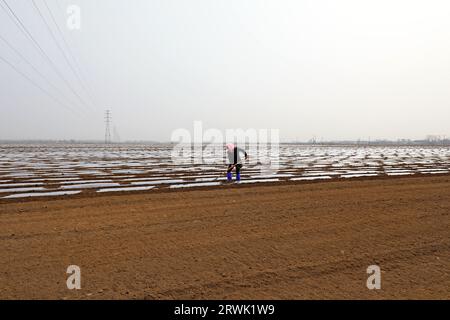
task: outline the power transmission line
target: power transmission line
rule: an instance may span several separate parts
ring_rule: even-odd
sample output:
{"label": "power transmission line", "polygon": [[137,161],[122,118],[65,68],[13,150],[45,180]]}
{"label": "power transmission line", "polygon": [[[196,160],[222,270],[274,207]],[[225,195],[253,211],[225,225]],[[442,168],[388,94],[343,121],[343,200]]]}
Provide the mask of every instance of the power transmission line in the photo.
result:
{"label": "power transmission line", "polygon": [[35,0],[32,0],[32,3],[35,9],[43,21],[46,27],[48,32],[52,38],[65,60],[69,67],[72,71],[78,80],[85,91],[86,91],[82,82],[80,78],[68,58],[65,52],[62,48],[57,39],[55,35],[51,29],[44,16],[39,8],[36,4]]}
{"label": "power transmission line", "polygon": [[[56,20],[52,11],[48,5],[46,0],[42,0],[45,5],[51,17],[53,22],[57,29],[62,39],[67,51],[70,55],[74,63],[78,70],[79,79],[81,84],[82,84],[85,91],[88,95],[91,100],[95,105],[95,100],[92,95],[93,90],[90,87],[84,76],[81,68],[70,47],[65,38],[64,34],[59,26],[59,25]],[[61,8],[59,3],[61,2],[57,1],[59,8]]]}
{"label": "power transmission line", "polygon": [[[56,66],[50,58],[45,52],[36,40],[25,26],[20,19],[6,1],[7,0],[2,0],[14,18],[13,20],[10,15],[10,17],[24,34],[27,37],[32,40],[33,43],[40,53],[48,62],[57,75],[62,79],[67,86],[72,92],[80,101],[84,106],[87,106],[81,97],[75,91]],[[6,12],[6,10],[2,5],[2,7]]]}
{"label": "power transmission line", "polygon": [[15,53],[27,64],[43,79],[45,80],[47,84],[48,84],[62,96],[66,99],[67,99],[67,97],[40,72],[30,61],[15,48],[2,36],[0,34],[0,39]]}
{"label": "power transmission line", "polygon": [[[77,73],[72,66],[72,65],[69,61],[64,51],[61,47],[59,43],[41,11],[37,5],[36,6],[35,0],[32,0],[32,3],[39,16],[40,16],[44,23],[48,31],[55,43],[58,48],[61,52],[64,58],[74,74],[78,79],[81,84],[81,81],[78,76]],[[88,107],[89,108],[87,103],[85,101],[73,88],[65,78],[60,74],[66,84],[69,88],[77,97],[83,105]],[[57,69],[55,65],[54,65],[56,69]],[[58,73],[60,73],[58,69]]]}
{"label": "power transmission line", "polygon": [[32,84],[43,92],[53,100],[59,104],[63,106],[70,111],[78,115],[71,107],[64,103],[54,96],[49,92],[43,88],[33,80],[24,73],[22,72],[10,62],[4,58],[5,57],[0,56],[0,60],[1,60],[8,65],[15,71]]}

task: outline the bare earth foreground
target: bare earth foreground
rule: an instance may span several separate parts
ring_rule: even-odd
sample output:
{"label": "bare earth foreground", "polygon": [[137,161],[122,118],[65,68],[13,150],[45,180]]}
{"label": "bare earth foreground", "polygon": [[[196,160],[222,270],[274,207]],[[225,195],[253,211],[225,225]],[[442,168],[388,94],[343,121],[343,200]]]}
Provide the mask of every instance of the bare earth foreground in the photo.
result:
{"label": "bare earth foreground", "polygon": [[[0,201],[0,299],[7,299],[118,299],[223,299],[314,299],[343,298],[356,299],[401,298],[450,299],[450,176],[329,182],[325,183],[227,187],[208,190],[200,190],[79,197],[62,199]],[[82,290],[68,290],[66,286],[66,268],[73,264],[81,267]],[[367,266],[378,264],[382,271],[382,290],[367,290]]]}

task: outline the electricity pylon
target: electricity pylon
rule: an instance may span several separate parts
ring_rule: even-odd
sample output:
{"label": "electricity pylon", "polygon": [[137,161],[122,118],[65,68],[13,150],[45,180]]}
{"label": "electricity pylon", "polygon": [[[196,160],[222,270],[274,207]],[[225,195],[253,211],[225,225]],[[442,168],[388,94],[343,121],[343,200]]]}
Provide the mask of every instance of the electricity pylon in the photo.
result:
{"label": "electricity pylon", "polygon": [[111,116],[111,112],[110,110],[106,110],[105,115],[105,125],[106,123],[105,130],[105,144],[107,144],[111,143],[111,131],[110,129],[111,125],[111,121],[112,117]]}

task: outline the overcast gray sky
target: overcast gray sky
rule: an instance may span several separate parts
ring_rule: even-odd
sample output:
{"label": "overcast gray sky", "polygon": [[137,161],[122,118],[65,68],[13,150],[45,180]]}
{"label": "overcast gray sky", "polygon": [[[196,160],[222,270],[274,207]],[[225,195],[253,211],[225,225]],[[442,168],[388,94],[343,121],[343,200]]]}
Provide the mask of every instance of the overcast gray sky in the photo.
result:
{"label": "overcast gray sky", "polygon": [[[0,59],[0,139],[102,139],[104,134],[103,112],[107,108],[112,110],[113,122],[122,140],[169,140],[173,130],[180,128],[192,129],[194,120],[202,120],[205,128],[274,128],[279,129],[282,140],[307,140],[314,136],[325,139],[391,138],[422,138],[429,134],[450,134],[450,2],[443,0],[344,0],[282,1],[242,0],[132,0],[94,0],[46,1],[64,35],[63,40],[55,26],[43,0],[34,0],[75,70],[81,74],[77,77],[67,63],[31,0],[5,0],[56,67],[51,65],[14,23],[4,2],[0,0],[0,35],[29,61],[33,67],[24,61],[0,38],[0,56],[65,105],[58,103],[33,85],[4,61]],[[81,8],[81,30],[68,30],[66,8],[73,3]],[[70,52],[65,48],[64,41],[70,46]]]}

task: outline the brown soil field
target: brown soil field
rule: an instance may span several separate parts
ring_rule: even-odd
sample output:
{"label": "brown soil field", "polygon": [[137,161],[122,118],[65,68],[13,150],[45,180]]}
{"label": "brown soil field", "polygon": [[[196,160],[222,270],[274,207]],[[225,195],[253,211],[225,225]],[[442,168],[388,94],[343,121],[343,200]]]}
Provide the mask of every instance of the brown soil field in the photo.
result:
{"label": "brown soil field", "polygon": [[[450,176],[340,181],[305,184],[253,185],[171,192],[152,192],[54,199],[17,200],[0,202],[0,299],[450,299]],[[366,287],[367,267],[375,264],[381,267],[381,290],[370,290]],[[78,265],[81,269],[81,290],[68,290],[66,286],[68,265]]]}

